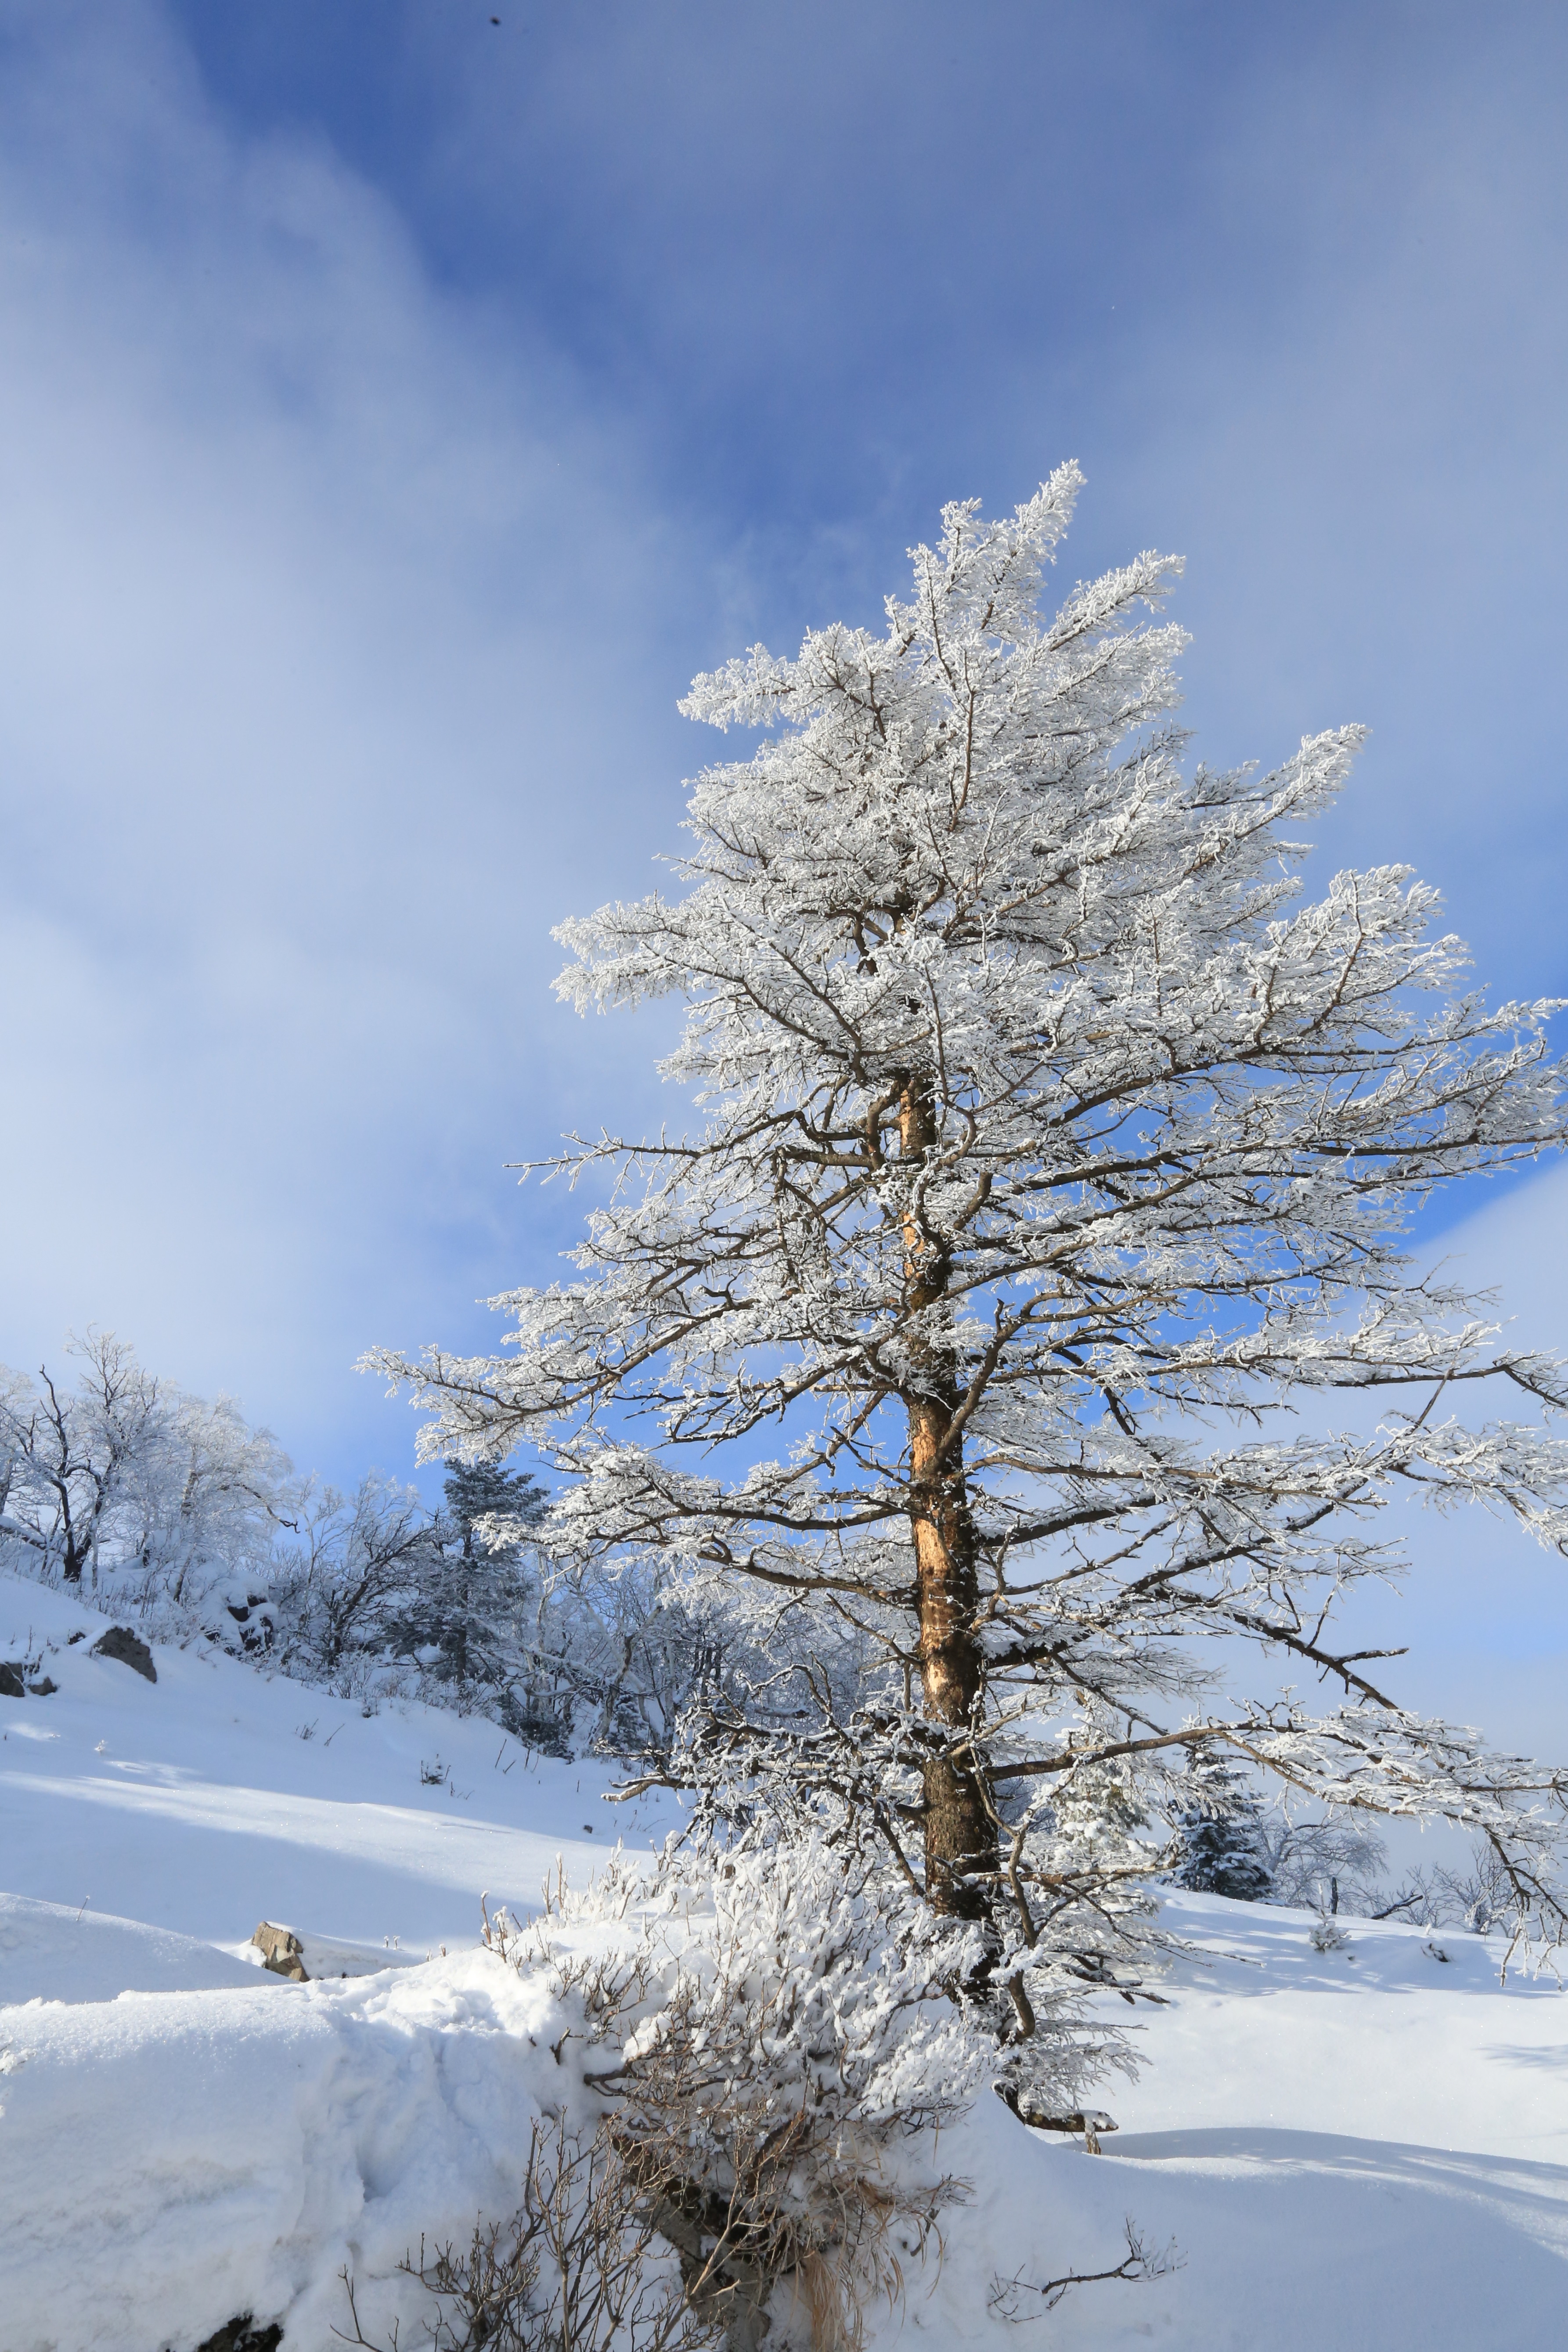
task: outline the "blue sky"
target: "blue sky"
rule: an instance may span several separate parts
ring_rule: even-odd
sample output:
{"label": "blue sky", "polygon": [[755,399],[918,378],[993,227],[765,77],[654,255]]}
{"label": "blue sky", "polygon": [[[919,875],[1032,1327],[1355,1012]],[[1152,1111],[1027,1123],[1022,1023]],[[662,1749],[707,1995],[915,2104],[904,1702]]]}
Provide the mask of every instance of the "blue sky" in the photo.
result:
{"label": "blue sky", "polygon": [[[489,1344],[478,1296],[553,1271],[575,1204],[515,1187],[504,1167],[574,1124],[634,1126],[671,1111],[647,1071],[658,1022],[582,1026],[552,1002],[552,921],[646,885],[706,745],[673,709],[690,675],[758,637],[788,649],[809,621],[871,621],[947,497],[1009,507],[1068,455],[1089,476],[1062,584],[1151,544],[1185,552],[1188,716],[1208,759],[1279,758],[1306,731],[1355,718],[1375,730],[1351,799],[1322,829],[1322,863],[1416,862],[1501,992],[1568,992],[1563,735],[1566,16],[1557,7],[1120,5],[517,6],[516,0],[278,0],[247,10],[205,0],[0,0],[0,476],[9,560],[0,572],[5,1243],[0,1359],[28,1364],[95,1319],[193,1388],[231,1390],[308,1465],[408,1468],[413,1425],[349,1369],[368,1342]],[[1549,1177],[1483,1217],[1481,1259],[1558,1338],[1560,1185]]]}

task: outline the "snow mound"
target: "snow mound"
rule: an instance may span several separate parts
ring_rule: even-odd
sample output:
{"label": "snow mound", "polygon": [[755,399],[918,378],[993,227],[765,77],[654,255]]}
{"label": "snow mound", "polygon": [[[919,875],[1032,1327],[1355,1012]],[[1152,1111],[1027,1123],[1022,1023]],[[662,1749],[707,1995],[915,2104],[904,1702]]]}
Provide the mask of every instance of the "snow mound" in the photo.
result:
{"label": "snow mound", "polygon": [[[1520,2343],[1560,2344],[1568,2284],[1568,2165],[1279,2126],[1118,2136],[1097,2158],[1071,2145],[1019,2147],[1020,2131],[995,2102],[982,2102],[968,2123],[943,2143],[946,2160],[977,2187],[972,2212],[953,2217],[941,2273],[912,2282],[907,2311],[870,2332],[874,2349],[1046,2345],[1052,2352],[1471,2352],[1505,2334]],[[1046,2318],[1036,2288],[1057,2275],[1110,2268],[1124,2254],[1129,2217],[1152,2252],[1173,2247],[1182,2266],[1151,2284],[1083,2286]],[[1023,2274],[1018,2326],[987,2308],[995,2284]],[[1285,2050],[1279,2073],[1293,2090],[1304,2053]],[[1211,2067],[1225,2070],[1222,2038],[1210,2044]]]}
{"label": "snow mound", "polygon": [[[1568,1998],[1538,1983],[1500,1993],[1475,1943],[1444,1964],[1415,1931],[1348,1922],[1356,1959],[1336,1983],[1310,1943],[1310,1918],[1185,1896],[1179,1925],[1205,1937],[1212,1955],[1179,1969],[1150,2027],[1147,2073],[1110,2099],[1122,2127],[1100,2156],[1026,2130],[988,2095],[942,2141],[942,2166],[971,2184],[970,2201],[947,2216],[943,2261],[910,2268],[905,2305],[871,2313],[868,2344],[992,2347],[1031,2340],[991,2305],[998,2284],[1016,2278],[1026,2318],[1031,2292],[1066,2272],[1114,2265],[1129,2215],[1152,2250],[1175,2242],[1183,2265],[1152,2284],[1085,2287],[1050,2315],[1055,2352],[1465,2352],[1493,2336],[1500,2309],[1526,2340],[1558,2341],[1568,2273]],[[6,2215],[6,2352],[187,2352],[239,2311],[283,2322],[285,2352],[326,2352],[347,2320],[346,2269],[370,2334],[416,2343],[430,2301],[396,2266],[421,2239],[465,2242],[478,2215],[504,2221],[515,2208],[533,2122],[579,2095],[545,1977],[476,1950],[359,1980],[124,1994],[108,2002],[30,2002],[0,2011],[0,2210]]]}
{"label": "snow mound", "polygon": [[257,1970],[242,1959],[201,1940],[130,1920],[0,1893],[0,2008],[37,2000],[74,2004],[111,2000],[123,1992],[160,1992],[254,1986]]}
{"label": "snow mound", "polygon": [[613,1769],[595,1759],[569,1764],[531,1754],[490,1722],[415,1705],[389,1705],[367,1717],[357,1703],[274,1675],[209,1647],[153,1643],[158,1683],[91,1651],[110,1621],[79,1600],[0,1574],[0,1657],[34,1659],[58,1687],[48,1697],[0,1698],[0,1875],[10,1891],[70,1909],[115,1914],[239,1952],[259,1922],[301,1923],[350,1955],[331,1971],[466,1947],[477,1940],[483,1895],[520,1914],[531,1910],[560,1857],[573,1884],[583,1885],[618,1838],[645,1848],[668,1820],[656,1805],[605,1806]]}
{"label": "snow mound", "polygon": [[538,1983],[478,1951],[357,1982],[294,1986],[254,1977],[247,1990],[124,1993],[111,2002],[77,2006],[36,2002],[0,2011],[0,2209],[5,2218],[5,2352],[187,2351],[239,2312],[282,2319],[289,2346],[328,2347],[348,2314],[340,2272],[346,2265],[360,2283],[362,2310],[381,2319],[401,2305],[405,2323],[429,2302],[395,2272],[422,2232],[466,2240],[479,2210],[500,2219],[513,2211],[545,2071],[557,2071],[540,2029],[548,2005]]}

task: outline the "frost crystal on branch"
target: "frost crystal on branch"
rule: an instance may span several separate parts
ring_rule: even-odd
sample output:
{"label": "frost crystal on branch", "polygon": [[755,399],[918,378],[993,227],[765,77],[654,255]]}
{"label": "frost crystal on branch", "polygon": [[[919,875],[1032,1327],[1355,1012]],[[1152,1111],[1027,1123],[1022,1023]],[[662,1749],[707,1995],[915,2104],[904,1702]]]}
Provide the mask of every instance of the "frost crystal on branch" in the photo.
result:
{"label": "frost crystal on branch", "polygon": [[[430,1454],[495,1459],[528,1441],[559,1477],[548,1540],[567,1559],[637,1567],[731,1612],[779,1670],[692,1723],[664,1769],[781,1792],[870,1838],[938,1913],[979,1925],[1026,2033],[1037,1987],[1116,1979],[1142,1930],[1138,1886],[1169,1862],[1163,1828],[1192,1806],[1191,1767],[1225,1748],[1318,1802],[1474,1822],[1505,1858],[1520,1920],[1556,1936],[1548,1857],[1566,1784],[1405,1712],[1334,1628],[1342,1598],[1396,1563],[1384,1508],[1397,1493],[1510,1512],[1548,1545],[1568,1538],[1564,1373],[1554,1360],[1510,1350],[1474,1302],[1415,1276],[1399,1242],[1406,1215],[1440,1182],[1525,1163],[1564,1139],[1563,1074],[1543,1042],[1548,1003],[1488,1006],[1466,987],[1459,943],[1431,929],[1436,897],[1401,868],[1341,874],[1306,903],[1297,829],[1341,788],[1359,730],[1317,735],[1269,775],[1188,767],[1173,718],[1179,633],[1158,616],[1179,565],[1147,554],[1043,612],[1039,593],[1079,486],[1069,466],[1005,521],[954,504],[880,635],[839,625],[809,634],[793,661],[753,651],[695,684],[683,709],[721,729],[763,730],[755,752],[700,775],[672,890],[565,925],[564,996],[583,1009],[679,995],[688,1017],[665,1074],[692,1093],[700,1122],[680,1141],[576,1140],[555,1167],[613,1180],[587,1223],[576,1282],[498,1299],[513,1328],[500,1360],[374,1358],[434,1411]],[[1269,1654],[1268,1698],[1205,1706],[1205,1643],[1219,1637]],[[1310,1675],[1341,1690],[1343,1709],[1317,1721],[1273,1692]],[[863,1661],[852,1702],[814,1662],[832,1633]]]}

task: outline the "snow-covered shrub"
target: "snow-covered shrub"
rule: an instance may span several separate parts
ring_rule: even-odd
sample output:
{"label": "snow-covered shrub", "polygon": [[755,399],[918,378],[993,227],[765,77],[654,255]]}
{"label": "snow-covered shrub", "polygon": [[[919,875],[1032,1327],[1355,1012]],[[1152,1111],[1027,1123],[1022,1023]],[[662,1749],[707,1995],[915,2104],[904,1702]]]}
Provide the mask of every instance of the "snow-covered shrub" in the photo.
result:
{"label": "snow-covered shrub", "polygon": [[1440,1864],[1409,1869],[1392,1894],[1381,1887],[1375,1890],[1373,1900],[1359,1906],[1373,1918],[1402,1917],[1426,1927],[1459,1927],[1481,1936],[1510,1927],[1519,1901],[1508,1862],[1492,1842],[1484,1837],[1473,1841],[1468,1864],[1456,1867]]}
{"label": "snow-covered shrub", "polygon": [[523,1968],[544,1964],[587,2046],[582,2078],[595,2098],[629,2207],[647,2216],[677,2254],[689,2307],[700,2318],[721,2320],[731,2346],[759,2343],[766,2320],[820,2347],[858,2343],[867,2300],[898,2294],[905,2263],[920,2254],[963,2189],[937,2161],[937,2131],[963,2110],[990,2057],[987,2042],[950,1996],[974,1965],[976,1937],[935,1920],[903,1890],[853,1871],[819,1839],[789,1849],[685,1858],[669,1853],[648,1873],[617,1858],[588,1894],[558,1897],[530,1930],[495,1922],[491,1943]]}
{"label": "snow-covered shrub", "polygon": [[1317,1918],[1310,1933],[1310,1940],[1314,1950],[1325,1955],[1342,1949],[1350,1941],[1348,1931],[1340,1925],[1336,1915],[1325,1906],[1320,1907]]}
{"label": "snow-covered shrub", "polygon": [[[717,2315],[700,2315],[686,2296],[674,2254],[660,2238],[646,2203],[632,2201],[607,2126],[578,2130],[563,2116],[533,2128],[524,2169],[520,2207],[508,2222],[478,2220],[468,2245],[422,2243],[400,2266],[433,2297],[424,2331],[432,2352],[702,2352],[719,2342],[722,2322]],[[343,2273],[350,2327],[340,2331],[343,2340],[368,2352],[388,2352],[363,2331],[353,2279]]]}
{"label": "snow-covered shrub", "polygon": [[[1006,1902],[990,1920],[946,1918],[926,1904],[904,1845],[921,1815],[930,1728],[892,1693],[873,1684],[866,1705],[841,1717],[827,1675],[814,1663],[778,1676],[766,1713],[721,1694],[689,1712],[662,1769],[673,1784],[694,1791],[694,1828],[718,1850],[761,1856],[822,1847],[854,1860],[866,1883],[883,1882],[910,1920],[957,1937],[969,1959],[945,1980],[971,2026],[989,2033],[998,2088],[1023,2114],[1072,2111],[1107,2071],[1131,2071],[1130,2045],[1087,2008],[1089,1994],[1112,1986],[1132,2000],[1163,1964],[1163,1946],[1147,1883],[1168,1841],[1142,1834],[1144,1811],[1130,1765],[1105,1766],[1094,1750],[1101,1729],[1087,1716],[1078,1728],[1086,1750],[1048,1790],[1026,1782],[1024,1794],[994,1793]],[[789,1708],[782,1694],[804,1684],[814,1704]],[[1027,1885],[1018,1867],[1027,1851]]]}

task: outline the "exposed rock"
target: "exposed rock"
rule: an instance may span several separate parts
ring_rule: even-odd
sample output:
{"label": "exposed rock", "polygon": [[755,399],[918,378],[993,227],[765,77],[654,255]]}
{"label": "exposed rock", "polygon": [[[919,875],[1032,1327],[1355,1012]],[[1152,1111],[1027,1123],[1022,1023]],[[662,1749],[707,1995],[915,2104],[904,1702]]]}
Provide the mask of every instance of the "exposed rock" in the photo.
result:
{"label": "exposed rock", "polygon": [[126,1664],[154,1685],[158,1678],[150,1646],[128,1628],[114,1626],[110,1629],[93,1644],[89,1654],[105,1657]]}
{"label": "exposed rock", "polygon": [[302,1958],[303,1947],[299,1937],[289,1928],[265,1920],[259,1923],[250,1941],[262,1953],[264,1968],[292,1981],[305,1982],[310,1980]]}
{"label": "exposed rock", "polygon": [[197,2352],[276,2352],[282,2340],[282,2329],[277,2323],[259,2328],[254,2326],[251,2315],[246,2314],[232,2319],[197,2347]]}
{"label": "exposed rock", "polygon": [[20,1698],[25,1696],[25,1684],[23,1678],[26,1669],[25,1661],[0,1662],[0,1696]]}
{"label": "exposed rock", "polygon": [[1032,2129],[1081,2136],[1088,2151],[1099,2154],[1100,2136],[1115,2133],[1119,2126],[1110,2115],[1100,2110],[1084,2110],[1053,2114],[1040,2105],[1037,2095],[1027,2086],[1021,2093],[1004,2081],[994,2084],[999,2095],[1019,2119]]}
{"label": "exposed rock", "polygon": [[47,1674],[26,1685],[31,1694],[41,1697],[55,1695],[59,1687]]}
{"label": "exposed rock", "polygon": [[1077,2111],[1063,2115],[1049,2115],[1020,2107],[1023,2119],[1035,2128],[1070,2134],[1110,2134],[1119,2129],[1115,2122],[1106,2112],[1097,2110]]}

